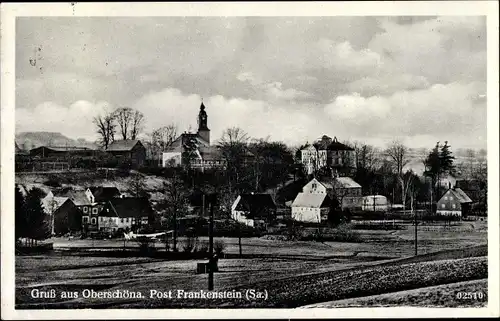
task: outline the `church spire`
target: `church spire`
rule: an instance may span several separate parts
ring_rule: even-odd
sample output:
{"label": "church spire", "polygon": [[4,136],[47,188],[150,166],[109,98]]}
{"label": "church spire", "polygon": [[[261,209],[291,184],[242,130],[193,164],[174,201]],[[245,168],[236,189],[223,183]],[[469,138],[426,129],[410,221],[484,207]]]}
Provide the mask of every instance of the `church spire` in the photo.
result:
{"label": "church spire", "polygon": [[208,127],[207,112],[206,114],[205,108],[206,108],[204,104],[202,98],[202,100],[198,117],[198,135],[204,139],[204,140],[210,144],[210,131]]}

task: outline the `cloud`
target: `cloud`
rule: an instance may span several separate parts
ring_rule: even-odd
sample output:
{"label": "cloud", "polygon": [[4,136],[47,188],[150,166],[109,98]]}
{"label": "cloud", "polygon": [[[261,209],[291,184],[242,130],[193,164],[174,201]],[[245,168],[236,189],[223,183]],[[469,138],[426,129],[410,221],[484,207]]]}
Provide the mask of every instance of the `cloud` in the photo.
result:
{"label": "cloud", "polygon": [[367,98],[361,97],[359,93],[352,93],[354,94],[340,96],[336,98],[334,102],[325,106],[325,112],[329,115],[336,118],[345,119],[355,121],[374,121],[376,117],[379,120],[385,117],[389,114],[391,106],[389,100],[384,97],[373,96]]}
{"label": "cloud", "polygon": [[311,94],[298,90],[292,88],[288,88],[284,89],[282,82],[272,82],[266,83],[260,78],[256,76],[250,72],[243,72],[238,74],[236,78],[242,82],[247,82],[253,86],[255,90],[260,90],[264,92],[268,99],[275,100],[293,100],[299,98],[306,98],[312,95]]}
{"label": "cloud", "polygon": [[430,85],[429,81],[424,77],[410,74],[399,74],[395,75],[388,74],[384,75],[364,77],[356,80],[348,84],[346,87],[350,92],[358,92],[367,95],[388,95],[401,90],[411,90],[428,88]]}
{"label": "cloud", "polygon": [[[253,136],[301,142],[326,134],[347,139],[375,139],[380,142],[399,135],[411,142],[432,140],[439,137],[457,137],[464,144],[475,139],[478,144],[485,144],[486,106],[486,35],[485,17],[440,17],[133,17],[69,17],[19,18],[16,22],[16,107],[18,127],[56,131],[60,128],[73,137],[90,137],[94,131],[90,121],[84,127],[81,115],[89,113],[90,119],[100,100],[110,105],[134,107],[146,113],[146,130],[174,121],[181,129],[196,128],[196,117],[202,96],[207,105],[214,137],[228,126],[240,126]],[[72,105],[80,101],[88,102],[88,109],[79,109]],[[37,61],[36,69],[28,62],[35,57]]]}
{"label": "cloud", "polygon": [[485,90],[485,83],[472,83],[468,84],[456,83],[445,84],[437,84],[425,89],[399,91],[389,95],[380,95],[364,97],[356,93],[337,97],[333,102],[325,106],[325,112],[331,117],[343,120],[344,124],[351,129],[351,133],[364,137],[375,135],[389,139],[393,137],[405,137],[414,139],[416,137],[431,137],[448,140],[460,137],[466,137],[466,142],[470,143],[471,139],[475,139],[477,143],[486,144],[486,105],[484,100],[478,99]]}
{"label": "cloud", "polygon": [[114,110],[107,102],[99,102],[95,103],[83,101],[77,101],[69,106],[62,106],[52,102],[46,102],[39,105],[32,109],[22,108],[16,109],[16,132],[35,131],[40,131],[59,132],[68,137],[73,138],[84,138],[94,142],[96,138],[94,126],[92,122],[94,117],[108,111]]}

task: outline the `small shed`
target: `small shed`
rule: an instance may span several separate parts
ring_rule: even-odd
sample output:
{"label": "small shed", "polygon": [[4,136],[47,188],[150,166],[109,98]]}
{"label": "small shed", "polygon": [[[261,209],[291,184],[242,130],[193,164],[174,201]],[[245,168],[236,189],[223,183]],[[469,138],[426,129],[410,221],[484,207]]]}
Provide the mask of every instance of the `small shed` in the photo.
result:
{"label": "small shed", "polygon": [[382,211],[387,211],[389,207],[389,203],[386,197],[382,195],[369,195],[363,197],[362,210],[365,211],[371,211],[375,212]]}

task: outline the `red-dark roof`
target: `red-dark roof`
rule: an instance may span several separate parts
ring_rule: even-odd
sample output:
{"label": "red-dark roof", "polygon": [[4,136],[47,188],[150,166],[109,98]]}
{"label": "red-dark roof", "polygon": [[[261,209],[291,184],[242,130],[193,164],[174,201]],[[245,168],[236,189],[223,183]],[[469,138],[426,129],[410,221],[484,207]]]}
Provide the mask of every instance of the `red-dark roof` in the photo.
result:
{"label": "red-dark roof", "polygon": [[250,218],[257,216],[263,215],[266,210],[276,210],[276,205],[270,194],[263,194],[249,193],[247,194],[240,194],[240,199],[235,208],[236,211],[241,211],[250,212],[245,217]]}
{"label": "red-dark roof", "polygon": [[139,140],[117,140],[119,141],[115,141],[109,145],[106,151],[129,151],[133,149],[134,148],[136,144],[140,142]]}
{"label": "red-dark roof", "polygon": [[153,212],[149,202],[147,198],[123,197],[125,198],[116,198],[108,200],[108,201],[101,212],[99,216],[112,217],[118,217],[122,218],[131,217],[150,217]]}
{"label": "red-dark roof", "polygon": [[101,202],[106,201],[113,198],[119,197],[121,194],[119,190],[115,187],[114,187],[93,186],[89,188],[92,193],[94,197],[96,202]]}

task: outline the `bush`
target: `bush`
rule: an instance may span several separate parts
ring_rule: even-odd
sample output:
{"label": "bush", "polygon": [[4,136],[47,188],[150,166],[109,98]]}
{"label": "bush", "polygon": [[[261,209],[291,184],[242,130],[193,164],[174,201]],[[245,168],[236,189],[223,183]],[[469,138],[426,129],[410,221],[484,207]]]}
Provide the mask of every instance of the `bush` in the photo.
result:
{"label": "bush", "polygon": [[361,240],[360,234],[357,231],[353,230],[350,224],[341,224],[334,229],[333,237],[332,241],[343,242],[360,242]]}
{"label": "bush", "polygon": [[62,186],[60,182],[52,177],[51,176],[48,180],[43,183],[45,185],[51,187],[58,188]]}
{"label": "bush", "polygon": [[201,243],[195,250],[195,252],[202,253],[208,253],[209,247],[207,243],[205,242]]}
{"label": "bush", "polygon": [[224,253],[224,251],[226,248],[226,244],[221,240],[216,240],[214,243],[214,252],[219,256]]}
{"label": "bush", "polygon": [[196,249],[198,241],[198,238],[196,237],[187,237],[187,239],[185,241],[183,246],[182,247],[182,251],[187,253],[191,253],[192,252]]}
{"label": "bush", "polygon": [[335,228],[326,230],[326,232],[324,228],[315,228],[314,230],[308,229],[300,229],[297,239],[304,241],[312,241],[323,242],[327,241],[336,242],[362,242],[360,235],[357,231],[353,230],[351,224],[344,223],[339,225]]}

